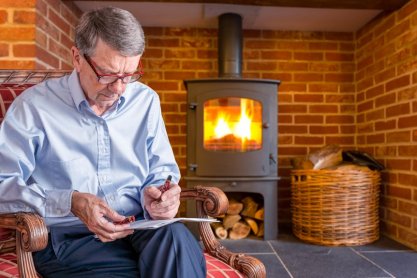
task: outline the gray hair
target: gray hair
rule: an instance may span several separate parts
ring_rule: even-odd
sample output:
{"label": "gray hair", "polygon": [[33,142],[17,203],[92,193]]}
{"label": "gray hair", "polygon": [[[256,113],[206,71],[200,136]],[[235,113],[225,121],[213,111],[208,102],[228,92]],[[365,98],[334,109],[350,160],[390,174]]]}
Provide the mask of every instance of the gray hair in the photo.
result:
{"label": "gray hair", "polygon": [[75,45],[82,53],[91,56],[93,56],[97,42],[99,38],[110,47],[118,51],[123,55],[128,57],[133,56],[142,55],[145,47],[145,41],[143,29],[140,24],[132,14],[125,10],[113,7],[106,7],[90,11],[83,14],[75,30]]}

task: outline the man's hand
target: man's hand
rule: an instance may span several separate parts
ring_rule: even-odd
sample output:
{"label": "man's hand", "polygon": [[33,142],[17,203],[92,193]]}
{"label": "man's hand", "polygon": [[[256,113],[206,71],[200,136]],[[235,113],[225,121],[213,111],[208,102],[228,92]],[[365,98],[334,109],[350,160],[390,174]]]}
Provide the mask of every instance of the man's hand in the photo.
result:
{"label": "man's hand", "polygon": [[149,186],[145,188],[144,192],[145,208],[152,218],[153,219],[169,219],[174,218],[178,211],[180,204],[180,196],[181,188],[176,184],[171,183],[170,189],[162,193],[157,187],[153,186]]}
{"label": "man's hand", "polygon": [[71,211],[75,216],[79,217],[82,222],[84,222],[90,231],[96,234],[101,241],[106,242],[113,241],[117,239],[126,237],[127,235],[132,234],[134,230],[129,229],[129,224],[116,225],[112,222],[123,221],[126,217],[119,214],[108,206],[103,200],[94,195],[87,193],[73,192],[71,206]]}

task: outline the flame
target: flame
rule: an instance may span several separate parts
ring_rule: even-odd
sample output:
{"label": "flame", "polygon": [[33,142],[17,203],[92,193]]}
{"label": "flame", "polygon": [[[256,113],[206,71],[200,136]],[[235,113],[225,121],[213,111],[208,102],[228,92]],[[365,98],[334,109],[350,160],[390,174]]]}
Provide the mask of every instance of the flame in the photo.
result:
{"label": "flame", "polygon": [[221,138],[229,134],[232,134],[232,130],[230,129],[228,121],[222,116],[221,115],[218,119],[218,120],[214,129],[215,137],[216,138]]}
{"label": "flame", "polygon": [[260,102],[254,100],[242,98],[225,98],[210,100],[205,104],[204,115],[204,140],[205,148],[212,150],[241,151],[254,150],[262,148],[262,108]]}

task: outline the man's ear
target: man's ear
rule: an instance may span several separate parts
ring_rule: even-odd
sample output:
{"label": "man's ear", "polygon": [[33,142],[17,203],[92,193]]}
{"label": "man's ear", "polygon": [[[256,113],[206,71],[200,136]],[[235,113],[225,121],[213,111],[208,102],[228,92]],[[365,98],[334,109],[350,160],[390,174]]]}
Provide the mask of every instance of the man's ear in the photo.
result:
{"label": "man's ear", "polygon": [[81,66],[81,58],[82,58],[78,49],[74,45],[71,49],[73,64],[73,65],[77,72],[80,72]]}

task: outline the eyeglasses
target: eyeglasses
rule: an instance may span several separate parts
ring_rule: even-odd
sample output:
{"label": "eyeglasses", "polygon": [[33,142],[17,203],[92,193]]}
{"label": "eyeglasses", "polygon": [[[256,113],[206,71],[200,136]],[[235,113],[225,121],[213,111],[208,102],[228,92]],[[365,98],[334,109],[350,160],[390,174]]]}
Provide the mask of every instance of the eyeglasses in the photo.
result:
{"label": "eyeglasses", "polygon": [[96,75],[97,76],[97,80],[100,84],[107,85],[111,84],[115,82],[120,79],[124,84],[131,83],[136,81],[140,79],[144,73],[143,70],[141,61],[139,61],[139,70],[134,72],[130,74],[125,74],[121,75],[115,74],[99,74],[96,69],[94,65],[94,63],[88,55],[84,54],[83,56],[92,69]]}

